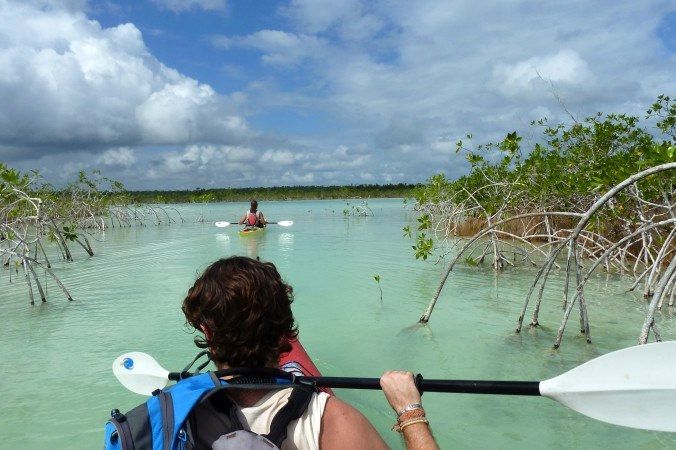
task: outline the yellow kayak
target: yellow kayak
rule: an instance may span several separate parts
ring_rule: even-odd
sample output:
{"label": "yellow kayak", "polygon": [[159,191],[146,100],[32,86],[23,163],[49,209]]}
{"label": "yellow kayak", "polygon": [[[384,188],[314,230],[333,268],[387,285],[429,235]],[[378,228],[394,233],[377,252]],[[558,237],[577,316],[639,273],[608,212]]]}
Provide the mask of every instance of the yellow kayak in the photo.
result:
{"label": "yellow kayak", "polygon": [[260,236],[265,230],[265,228],[255,227],[251,227],[249,228],[245,228],[241,230],[238,231],[239,236],[241,237],[256,236]]}

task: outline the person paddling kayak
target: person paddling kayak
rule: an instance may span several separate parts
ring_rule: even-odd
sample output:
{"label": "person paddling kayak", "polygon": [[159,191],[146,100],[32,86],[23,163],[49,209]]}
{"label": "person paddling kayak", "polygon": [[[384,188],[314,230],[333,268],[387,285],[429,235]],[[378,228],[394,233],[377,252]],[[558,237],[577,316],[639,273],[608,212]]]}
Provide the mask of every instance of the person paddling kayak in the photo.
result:
{"label": "person paddling kayak", "polygon": [[265,218],[261,211],[257,211],[258,204],[256,200],[251,200],[250,207],[249,211],[245,212],[241,219],[239,220],[239,224],[244,224],[246,228],[254,228],[256,227],[261,228],[265,227],[267,223]]}
{"label": "person paddling kayak", "polygon": [[[293,298],[292,287],[284,283],[274,265],[243,257],[232,257],[216,261],[206,269],[189,290],[182,307],[187,323],[203,335],[195,338],[197,347],[209,350],[212,359],[219,370],[234,367],[276,368],[281,354],[292,350],[289,342],[297,337],[298,331],[291,309]],[[281,450],[302,449],[383,449],[388,447],[373,426],[357,409],[339,399],[324,392],[313,391],[308,398],[294,403],[305,405],[295,409],[295,418],[287,421],[285,438],[282,442]],[[421,398],[410,372],[386,372],[381,379],[381,385],[388,401],[399,417],[393,429],[402,433],[408,449],[437,449],[421,404]],[[237,407],[239,416],[244,418],[251,433],[266,434],[273,423],[281,422],[279,418],[292,402],[295,395],[291,387],[274,391],[252,388],[222,391]],[[222,448],[211,445],[225,440],[229,428],[220,425],[227,422],[226,418],[218,418],[219,408],[214,402],[204,402],[192,413],[195,426],[191,430],[198,449]]]}

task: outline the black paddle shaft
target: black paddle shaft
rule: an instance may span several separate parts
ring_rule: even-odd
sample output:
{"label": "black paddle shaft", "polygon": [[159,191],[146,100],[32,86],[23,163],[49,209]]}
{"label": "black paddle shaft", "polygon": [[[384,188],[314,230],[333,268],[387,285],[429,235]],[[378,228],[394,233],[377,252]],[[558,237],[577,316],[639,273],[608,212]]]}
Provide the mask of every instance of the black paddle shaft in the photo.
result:
{"label": "black paddle shaft", "polygon": [[[540,396],[539,381],[488,381],[466,380],[424,380],[421,375],[416,375],[416,385],[421,393],[428,392],[483,394],[515,395],[530,396]],[[320,387],[356,389],[381,389],[379,378],[324,377],[297,377],[299,381],[311,382]]]}
{"label": "black paddle shaft", "polygon": [[[535,396],[540,396],[539,381],[490,381],[468,380],[425,380],[419,373],[415,378],[415,383],[420,393],[427,392],[454,393]],[[289,373],[276,369],[265,369],[235,368],[214,372],[217,377],[236,374],[240,375],[264,373],[270,375],[274,375],[286,378],[292,383],[312,384],[318,387],[381,390],[379,378],[329,377],[296,377]],[[169,372],[168,379],[176,381],[195,375],[184,370],[183,372]]]}

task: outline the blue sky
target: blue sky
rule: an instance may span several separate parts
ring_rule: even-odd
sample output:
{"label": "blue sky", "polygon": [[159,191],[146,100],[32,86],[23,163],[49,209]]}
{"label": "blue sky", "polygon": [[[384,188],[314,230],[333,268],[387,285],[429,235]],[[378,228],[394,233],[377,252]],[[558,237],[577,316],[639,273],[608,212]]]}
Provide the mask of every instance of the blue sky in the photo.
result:
{"label": "blue sky", "polygon": [[276,1],[190,0],[0,0],[0,161],[22,169],[38,169],[47,180],[59,185],[79,171],[97,168],[133,189],[175,189],[207,187],[419,182],[440,171],[453,178],[468,170],[462,156],[454,154],[454,141],[471,132],[477,143],[498,139],[512,129],[524,132],[528,142],[535,138],[527,123],[546,115],[552,122],[569,120],[551,91],[556,92],[569,110],[580,117],[600,111],[641,114],[658,94],[676,95],[676,4],[668,1],[498,1],[294,0]]}

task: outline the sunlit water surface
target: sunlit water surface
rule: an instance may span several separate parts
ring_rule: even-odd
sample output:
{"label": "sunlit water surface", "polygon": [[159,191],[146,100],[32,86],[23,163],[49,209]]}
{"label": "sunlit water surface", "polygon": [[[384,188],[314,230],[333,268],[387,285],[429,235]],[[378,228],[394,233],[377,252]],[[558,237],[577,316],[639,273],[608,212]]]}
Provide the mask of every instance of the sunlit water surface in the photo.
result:
{"label": "sunlit water surface", "polygon": [[[236,226],[220,229],[211,225],[214,220],[234,220],[246,209],[246,204],[177,205],[186,222],[182,224],[110,229],[93,241],[96,254],[91,259],[75,247],[76,262],[55,264],[57,273],[72,292],[75,301],[68,303],[52,282],[48,284],[49,302],[29,307],[24,279],[17,277],[9,285],[7,269],[0,274],[0,449],[101,449],[103,425],[114,407],[127,411],[144,399],[127,391],[112,377],[111,364],[116,355],[135,350],[148,352],[170,371],[182,368],[197,352],[179,308],[183,297],[195,278],[212,260],[231,255],[246,255],[274,262],[295,293],[294,309],[304,345],[324,375],[376,377],[387,369],[404,368],[435,378],[534,380],[550,378],[603,353],[635,344],[647,304],[636,294],[624,294],[628,281],[600,274],[591,281],[588,297],[593,342],[590,346],[577,332],[576,320],[572,321],[560,351],[551,347],[560,320],[561,276],[556,274],[544,302],[540,328],[514,334],[515,320],[535,271],[527,268],[511,269],[497,276],[491,269],[460,265],[451,276],[428,326],[414,325],[436,289],[444,267],[413,259],[410,240],[402,237],[402,227],[416,220],[400,200],[370,200],[373,217],[345,217],[346,201],[265,202],[260,206],[270,220],[292,219],[296,223],[290,229],[272,225],[260,238],[239,238]],[[443,448],[663,448],[676,446],[674,435],[628,429],[593,421],[545,398],[439,394],[425,394],[424,401],[435,435]],[[389,430],[395,419],[380,391],[338,391],[340,396],[363,411],[393,448],[403,448],[397,434]],[[664,338],[674,338],[673,318],[666,311],[658,318]],[[374,275],[381,276],[382,299]],[[203,213],[206,223],[193,222]]]}

